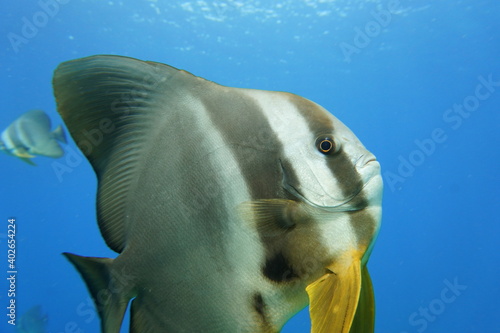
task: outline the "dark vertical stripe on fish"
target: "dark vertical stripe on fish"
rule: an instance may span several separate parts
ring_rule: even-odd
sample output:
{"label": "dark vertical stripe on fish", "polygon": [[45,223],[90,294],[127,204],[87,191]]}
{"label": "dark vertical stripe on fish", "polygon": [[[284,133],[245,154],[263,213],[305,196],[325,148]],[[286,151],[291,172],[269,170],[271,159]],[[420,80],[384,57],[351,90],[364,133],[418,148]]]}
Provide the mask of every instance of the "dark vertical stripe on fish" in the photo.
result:
{"label": "dark vertical stripe on fish", "polygon": [[[216,105],[212,99],[202,101],[212,122],[217,128],[235,157],[252,200],[264,199],[287,198],[289,194],[284,191],[282,184],[283,176],[282,166],[280,162],[283,154],[283,144],[275,133],[263,111],[252,98],[244,95],[230,93],[223,95],[224,101],[218,100]],[[266,251],[266,258],[262,268],[263,274],[270,280],[276,282],[286,282],[293,278],[297,277],[274,243],[275,239],[259,234],[261,241]],[[296,180],[297,177],[290,163],[287,163],[286,177]]]}
{"label": "dark vertical stripe on fish", "polygon": [[[340,150],[338,153],[328,157],[327,162],[333,177],[335,177],[345,198],[349,198],[356,194],[356,197],[349,203],[356,207],[366,207],[367,201],[363,193],[361,192],[364,185],[362,178],[356,167],[344,151]],[[321,135],[330,134],[335,135],[335,128],[330,118],[326,116],[322,110],[318,108],[317,104],[293,94],[287,94],[291,102],[295,105],[302,116],[310,131],[317,136]],[[369,233],[373,233],[374,224],[373,221],[366,221],[369,215],[361,220],[365,223],[364,227],[350,215],[350,222],[358,240],[365,239],[366,227],[372,228]]]}
{"label": "dark vertical stripe on fish", "polygon": [[252,296],[252,304],[253,308],[256,313],[262,324],[262,331],[265,332],[272,332],[274,331],[271,323],[269,320],[267,306],[265,302],[261,293],[257,292]]}

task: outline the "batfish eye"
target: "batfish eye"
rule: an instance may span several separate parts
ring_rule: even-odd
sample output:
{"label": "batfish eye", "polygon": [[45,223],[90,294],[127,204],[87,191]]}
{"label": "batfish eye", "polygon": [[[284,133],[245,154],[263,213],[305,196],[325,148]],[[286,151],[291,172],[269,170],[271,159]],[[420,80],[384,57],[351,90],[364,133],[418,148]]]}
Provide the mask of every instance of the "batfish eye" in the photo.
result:
{"label": "batfish eye", "polygon": [[329,155],[335,153],[339,150],[339,146],[337,145],[336,144],[332,137],[326,136],[322,136],[317,138],[316,143],[317,149],[322,153],[326,155]]}

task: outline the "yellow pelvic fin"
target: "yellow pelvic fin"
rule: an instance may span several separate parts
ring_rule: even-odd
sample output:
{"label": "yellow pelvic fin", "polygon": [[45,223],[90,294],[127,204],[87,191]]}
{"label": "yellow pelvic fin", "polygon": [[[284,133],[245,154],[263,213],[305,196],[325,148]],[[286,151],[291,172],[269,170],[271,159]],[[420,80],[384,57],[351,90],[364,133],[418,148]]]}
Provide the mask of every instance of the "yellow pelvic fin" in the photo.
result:
{"label": "yellow pelvic fin", "polygon": [[37,166],[35,162],[31,161],[33,160],[29,158],[20,157],[21,160],[33,166]]}
{"label": "yellow pelvic fin", "polygon": [[361,262],[362,252],[354,250],[347,253],[335,263],[327,268],[332,272],[329,272],[308,286],[306,290],[309,296],[310,304],[310,313],[312,326],[311,333],[349,333],[356,311],[360,294],[361,286]]}
{"label": "yellow pelvic fin", "polygon": [[12,154],[18,157],[23,158],[34,158],[35,156],[29,153],[25,148],[21,147],[12,150]]}

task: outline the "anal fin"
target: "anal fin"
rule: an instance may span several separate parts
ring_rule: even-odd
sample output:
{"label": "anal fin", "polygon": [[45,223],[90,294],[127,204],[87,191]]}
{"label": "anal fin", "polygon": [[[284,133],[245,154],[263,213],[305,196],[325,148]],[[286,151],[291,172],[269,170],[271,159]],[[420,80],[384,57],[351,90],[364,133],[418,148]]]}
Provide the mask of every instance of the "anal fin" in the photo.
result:
{"label": "anal fin", "polygon": [[144,307],[141,306],[138,299],[134,299],[131,304],[130,327],[130,333],[154,333],[157,331],[151,325],[151,313],[144,311]]}
{"label": "anal fin", "polygon": [[349,333],[370,333],[374,332],[375,322],[375,304],[373,288],[370,276],[368,270],[365,265],[362,269],[362,279],[360,295],[358,305],[354,319]]}
{"label": "anal fin", "polygon": [[101,329],[103,333],[119,333],[125,312],[129,301],[131,297],[130,295],[131,286],[120,285],[117,281],[121,277],[113,277],[111,266],[114,260],[109,258],[85,257],[69,253],[63,253],[79,272],[85,282],[90,293],[93,299],[98,313],[101,319]]}

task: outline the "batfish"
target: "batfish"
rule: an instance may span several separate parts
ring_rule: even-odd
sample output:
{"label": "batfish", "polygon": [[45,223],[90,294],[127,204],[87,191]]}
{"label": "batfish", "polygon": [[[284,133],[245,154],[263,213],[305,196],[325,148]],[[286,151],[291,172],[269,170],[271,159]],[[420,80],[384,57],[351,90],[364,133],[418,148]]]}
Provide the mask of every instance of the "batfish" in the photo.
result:
{"label": "batfish", "polygon": [[97,219],[101,233],[108,246],[119,254],[116,258],[85,257],[64,253],[82,276],[94,300],[101,319],[102,333],[119,332],[129,301],[131,305],[130,333],[193,332],[263,333],[278,332],[291,317],[309,304],[313,333],[374,332],[374,297],[367,264],[381,221],[382,182],[379,163],[348,128],[330,113],[314,102],[290,93],[226,87],[164,64],[117,56],[99,55],[61,63],[54,73],[53,84],[57,107],[74,140],[90,162],[98,178]]}
{"label": "batfish", "polygon": [[42,310],[42,308],[40,305],[36,305],[31,308],[19,317],[17,324],[15,326],[15,333],[47,333],[48,317]]}
{"label": "batfish", "polygon": [[63,156],[64,152],[59,142],[66,143],[65,135],[62,126],[58,126],[55,130],[51,132],[51,124],[50,119],[45,112],[38,110],[31,110],[22,115],[4,130],[1,135],[0,150],[5,152],[10,155],[15,156],[32,165],[36,165],[31,159],[38,155],[56,158]]}

